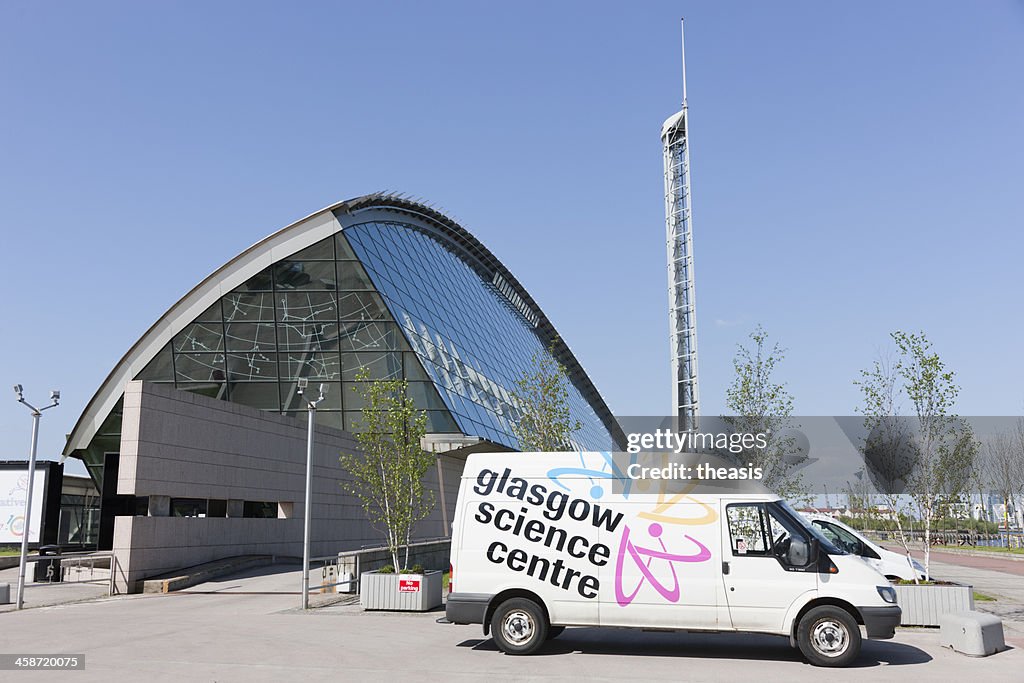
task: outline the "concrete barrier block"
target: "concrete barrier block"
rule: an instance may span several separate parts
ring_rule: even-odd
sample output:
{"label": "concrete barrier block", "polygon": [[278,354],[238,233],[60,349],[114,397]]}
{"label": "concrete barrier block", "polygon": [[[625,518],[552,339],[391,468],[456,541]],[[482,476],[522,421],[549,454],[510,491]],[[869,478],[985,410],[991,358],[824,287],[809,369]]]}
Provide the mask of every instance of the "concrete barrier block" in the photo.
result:
{"label": "concrete barrier block", "polygon": [[10,604],[10,585],[7,583],[0,583],[0,605],[6,604]]}
{"label": "concrete barrier block", "polygon": [[967,655],[979,657],[990,655],[1005,649],[1004,633],[1001,620],[996,616],[975,611],[948,612],[940,616],[940,644]]}

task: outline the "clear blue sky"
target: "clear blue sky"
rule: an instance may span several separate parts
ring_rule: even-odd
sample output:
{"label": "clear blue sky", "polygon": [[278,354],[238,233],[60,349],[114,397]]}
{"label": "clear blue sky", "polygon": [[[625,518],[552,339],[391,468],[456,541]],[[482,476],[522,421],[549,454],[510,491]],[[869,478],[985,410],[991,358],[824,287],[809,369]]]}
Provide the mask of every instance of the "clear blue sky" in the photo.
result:
{"label": "clear blue sky", "polygon": [[[758,322],[789,351],[778,376],[789,384],[800,414],[850,414],[859,397],[851,382],[896,328],[925,330],[964,386],[958,408],[962,414],[1019,414],[1024,408],[1022,271],[1024,172],[1024,6],[1019,2],[651,2],[611,5],[592,3],[251,3],[34,2],[6,0],[0,6],[0,220],[8,271],[0,349],[0,375],[42,403],[53,386],[63,389],[65,403],[44,417],[40,455],[55,458],[84,405],[122,354],[181,295],[231,257],[278,228],[337,200],[380,189],[404,191],[436,203],[466,225],[506,263],[541,304],[618,414],[664,414],[670,410],[660,123],[680,107],[678,17],[686,15],[702,408],[721,412],[735,348]],[[5,459],[27,456],[30,417],[10,393],[0,412]]]}

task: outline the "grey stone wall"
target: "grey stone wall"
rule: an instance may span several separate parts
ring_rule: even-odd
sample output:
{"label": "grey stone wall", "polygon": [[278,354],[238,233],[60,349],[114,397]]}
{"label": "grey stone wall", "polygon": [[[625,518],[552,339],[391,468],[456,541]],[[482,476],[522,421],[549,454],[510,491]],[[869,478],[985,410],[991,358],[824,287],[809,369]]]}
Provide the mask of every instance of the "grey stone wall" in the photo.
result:
{"label": "grey stone wall", "polygon": [[[126,385],[117,493],[152,497],[149,516],[117,517],[113,543],[118,565],[117,589],[128,593],[139,590],[143,579],[205,562],[242,554],[271,554],[301,558],[302,546],[307,422],[174,389],[166,385],[133,381]],[[347,476],[338,462],[339,452],[358,452],[353,434],[325,427],[317,427],[313,461],[312,556],[324,556],[382,544],[382,536],[370,527],[357,500],[344,493],[340,484]],[[178,518],[161,515],[163,498],[228,499],[228,518]],[[240,505],[230,501],[271,501],[281,503],[282,519],[232,518]],[[464,460],[442,457],[449,519],[453,516]],[[439,503],[432,516],[419,524],[417,539],[445,537]],[[425,484],[437,492],[436,469],[430,469]]]}

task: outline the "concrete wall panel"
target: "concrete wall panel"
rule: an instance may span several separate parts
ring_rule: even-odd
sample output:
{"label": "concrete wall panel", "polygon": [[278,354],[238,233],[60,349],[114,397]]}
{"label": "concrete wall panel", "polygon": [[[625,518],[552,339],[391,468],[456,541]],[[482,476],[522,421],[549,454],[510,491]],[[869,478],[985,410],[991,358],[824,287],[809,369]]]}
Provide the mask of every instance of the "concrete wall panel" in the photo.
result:
{"label": "concrete wall panel", "polygon": [[[301,558],[307,429],[306,422],[178,390],[163,384],[130,382],[126,390],[124,424],[133,426],[124,432],[117,492],[142,496],[257,501],[294,504],[292,519],[136,517],[117,517],[114,533],[114,550],[117,555],[119,589],[130,592],[141,589],[141,580],[201,563],[243,554],[269,554]],[[317,427],[313,463],[312,556],[322,556],[382,544],[382,536],[370,527],[357,500],[343,492],[341,484],[347,478],[338,461],[339,452],[359,452],[353,434],[324,427]],[[417,528],[419,540],[448,535],[443,527],[435,468],[431,468],[424,482],[436,495],[439,508]],[[443,459],[448,517],[452,518],[463,460]]]}

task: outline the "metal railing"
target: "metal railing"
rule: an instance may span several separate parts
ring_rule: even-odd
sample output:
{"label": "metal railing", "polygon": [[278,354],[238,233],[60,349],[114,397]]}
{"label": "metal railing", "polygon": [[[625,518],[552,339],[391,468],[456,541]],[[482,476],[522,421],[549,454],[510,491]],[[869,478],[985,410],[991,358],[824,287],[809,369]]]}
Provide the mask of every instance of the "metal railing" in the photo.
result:
{"label": "metal railing", "polygon": [[[115,554],[111,551],[92,552],[84,551],[41,555],[33,555],[26,557],[26,563],[36,563],[33,585],[84,584],[98,584],[107,583],[108,595],[116,595],[115,580],[118,563]],[[38,564],[42,562],[49,563],[41,577]],[[55,569],[53,562],[57,562],[60,577],[54,580]]]}
{"label": "metal railing", "polygon": [[[387,547],[363,545],[358,549],[342,551],[334,555],[310,558],[310,578],[316,569],[311,566],[315,563],[322,563],[319,569],[321,573],[321,582],[318,587],[310,582],[306,582],[310,595],[318,590],[319,594],[340,592],[358,594],[360,577],[362,570],[362,564],[361,560],[363,555],[385,551]],[[450,542],[450,537],[441,536],[424,539],[418,539],[410,544],[410,548],[438,543]],[[342,566],[343,561],[345,573],[351,573],[351,578],[343,579]],[[336,589],[343,586],[351,586],[351,590],[339,591],[329,589]]]}
{"label": "metal railing", "polygon": [[[310,558],[310,563],[323,562],[323,564],[320,568],[321,572],[322,581],[319,585],[320,593],[334,593],[339,591],[329,591],[325,589],[354,584],[353,590],[346,592],[358,593],[358,587],[360,571],[359,570],[359,557],[355,555],[355,569],[352,573],[352,578],[350,579],[328,583],[331,577],[340,578],[339,562],[340,556],[336,555]],[[313,592],[314,587],[310,587],[310,592]]]}

